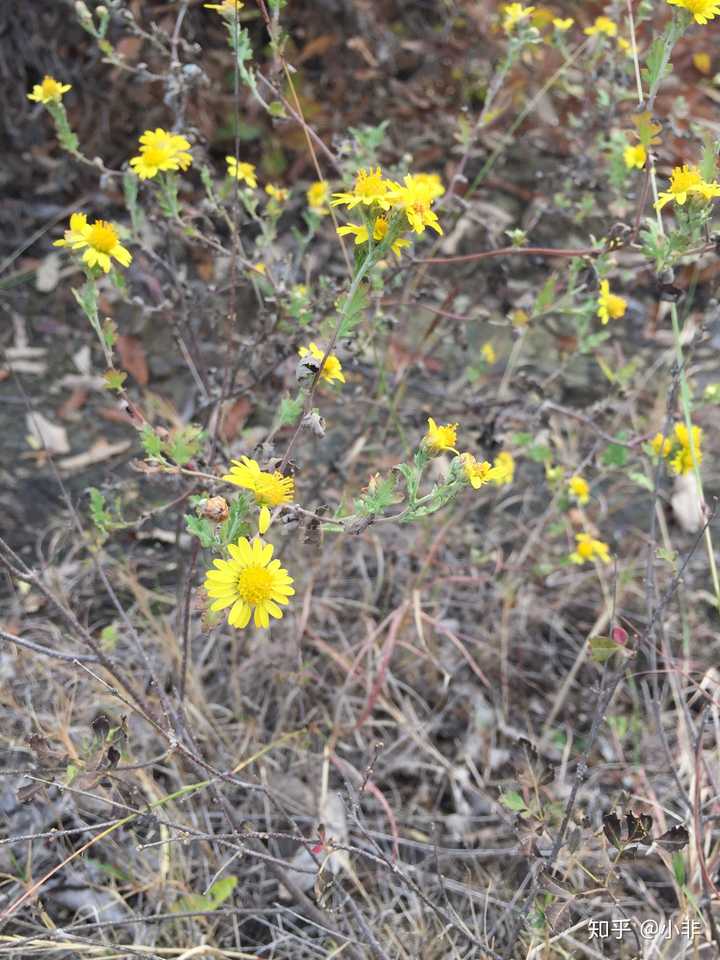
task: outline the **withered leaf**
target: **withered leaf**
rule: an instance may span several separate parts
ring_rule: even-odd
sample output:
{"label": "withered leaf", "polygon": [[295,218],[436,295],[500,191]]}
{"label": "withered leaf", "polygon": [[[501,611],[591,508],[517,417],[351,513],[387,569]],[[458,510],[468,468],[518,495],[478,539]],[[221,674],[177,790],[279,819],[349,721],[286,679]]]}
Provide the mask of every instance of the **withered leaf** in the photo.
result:
{"label": "withered leaf", "polygon": [[613,813],[603,816],[603,830],[608,842],[612,844],[616,849],[620,850],[623,844],[621,824],[619,818]]}
{"label": "withered leaf", "polygon": [[653,841],[652,834],[653,821],[651,815],[647,814],[641,814],[637,816],[631,812],[626,815],[626,819],[628,838],[628,842],[633,843],[639,843],[645,845],[651,845]]}
{"label": "withered leaf", "polygon": [[689,834],[685,826],[681,824],[676,824],[657,839],[657,843],[664,849],[671,852],[678,851],[684,848],[689,841]]}

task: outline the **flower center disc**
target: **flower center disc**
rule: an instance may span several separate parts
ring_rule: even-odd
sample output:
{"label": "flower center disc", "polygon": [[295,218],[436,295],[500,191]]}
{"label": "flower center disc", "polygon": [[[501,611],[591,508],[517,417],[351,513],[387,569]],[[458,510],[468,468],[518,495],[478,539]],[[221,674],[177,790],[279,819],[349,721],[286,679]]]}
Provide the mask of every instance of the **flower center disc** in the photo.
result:
{"label": "flower center disc", "polygon": [[87,239],[90,246],[104,253],[109,253],[116,245],[118,241],[117,235],[112,225],[104,221],[97,221],[90,229]]}
{"label": "flower center disc", "polygon": [[242,570],[238,576],[237,587],[238,593],[242,600],[249,604],[256,604],[271,599],[273,578],[271,573],[265,567],[249,567]]}

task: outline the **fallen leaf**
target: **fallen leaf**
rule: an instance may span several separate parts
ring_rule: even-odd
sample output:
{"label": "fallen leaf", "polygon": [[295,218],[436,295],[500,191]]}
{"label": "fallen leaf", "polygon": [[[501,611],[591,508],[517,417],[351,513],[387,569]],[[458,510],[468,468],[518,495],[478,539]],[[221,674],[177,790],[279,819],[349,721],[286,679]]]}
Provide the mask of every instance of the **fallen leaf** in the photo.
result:
{"label": "fallen leaf", "polygon": [[131,335],[119,335],[116,344],[122,367],[133,377],[140,386],[146,386],[149,380],[149,371],[145,351],[139,338]]}
{"label": "fallen leaf", "polygon": [[60,274],[61,257],[58,253],[52,252],[45,257],[39,265],[36,272],[35,283],[36,290],[40,292],[47,293],[55,289],[59,280]]}
{"label": "fallen leaf", "polygon": [[76,387],[69,396],[58,409],[57,414],[62,420],[70,417],[80,409],[86,403],[88,396],[88,390],[81,387]]}
{"label": "fallen leaf", "polygon": [[229,403],[225,406],[221,420],[221,427],[219,432],[221,439],[225,442],[229,442],[236,438],[241,428],[247,420],[251,408],[251,404],[247,397],[241,397],[236,400]]}
{"label": "fallen leaf", "polygon": [[108,443],[104,438],[100,438],[85,452],[58,460],[58,467],[67,472],[73,472],[104,461],[127,451],[132,445],[131,440],[125,440],[112,444]]}
{"label": "fallen leaf", "polygon": [[26,421],[29,434],[29,444],[35,449],[44,449],[49,453],[64,454],[70,452],[70,446],[65,428],[54,424],[38,412],[26,414]]}

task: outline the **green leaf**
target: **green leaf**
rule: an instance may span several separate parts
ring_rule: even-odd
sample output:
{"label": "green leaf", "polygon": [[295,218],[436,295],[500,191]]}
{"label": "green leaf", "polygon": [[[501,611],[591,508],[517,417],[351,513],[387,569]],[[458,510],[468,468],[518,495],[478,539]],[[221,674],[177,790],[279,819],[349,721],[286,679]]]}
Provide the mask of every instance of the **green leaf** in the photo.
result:
{"label": "green leaf", "polygon": [[348,336],[351,331],[361,322],[364,312],[368,305],[368,299],[365,286],[361,283],[354,293],[351,301],[347,302],[347,296],[342,297],[338,305],[340,310],[343,315],[338,334],[339,339]]}
{"label": "green leaf", "polygon": [[288,426],[294,424],[301,414],[303,407],[303,401],[301,395],[294,398],[288,397],[283,397],[281,401],[278,413],[278,421],[281,426]]}
{"label": "green leaf", "polygon": [[204,434],[203,428],[190,424],[174,432],[165,444],[165,452],[177,465],[184,466],[198,454]]}
{"label": "green leaf", "polygon": [[205,518],[190,514],[186,514],[184,518],[186,523],[186,529],[189,534],[198,538],[203,548],[208,549],[215,545],[216,541],[214,529],[210,521]]}
{"label": "green leaf", "polygon": [[500,802],[510,811],[519,813],[527,811],[528,809],[521,795],[515,791],[508,791],[500,795]]}
{"label": "green leaf", "polygon": [[127,170],[123,176],[123,190],[126,206],[130,214],[133,230],[136,234],[139,230],[143,221],[143,214],[142,209],[138,202],[139,184],[139,179],[131,170]]}
{"label": "green leaf", "polygon": [[180,913],[193,912],[211,912],[217,907],[210,898],[199,894],[189,894],[182,897],[171,906],[171,911]]}
{"label": "green leaf", "polygon": [[106,389],[111,390],[122,391],[124,387],[124,383],[127,378],[127,372],[112,369],[106,371],[104,375],[104,384]]}
{"label": "green leaf", "polygon": [[213,884],[208,892],[208,896],[212,899],[214,906],[218,906],[230,897],[238,882],[238,877],[230,875],[217,880]]}
{"label": "green leaf", "polygon": [[684,887],[686,883],[686,871],[684,858],[682,853],[678,851],[672,857],[672,861],[673,873],[678,886]]}
{"label": "green leaf", "polygon": [[533,311],[534,315],[541,313],[552,304],[555,298],[557,279],[556,275],[551,275],[547,280],[537,297]]}
{"label": "green leaf", "polygon": [[163,443],[160,437],[158,436],[150,425],[146,423],[143,427],[140,433],[140,438],[144,451],[148,457],[158,458],[162,458]]}
{"label": "green leaf", "polygon": [[620,650],[620,646],[611,637],[605,636],[595,636],[590,639],[591,659],[597,663],[604,663]]}
{"label": "green leaf", "polygon": [[251,534],[251,530],[247,521],[251,505],[251,498],[249,494],[242,494],[230,503],[228,517],[220,527],[218,533],[220,540],[223,545],[236,541],[239,536]]}
{"label": "green leaf", "polygon": [[[627,463],[629,455],[627,447],[616,444],[610,444],[606,449],[601,459],[602,465],[613,467],[624,467]],[[616,439],[624,441],[627,438],[625,432]]]}
{"label": "green leaf", "polygon": [[641,487],[651,492],[653,491],[654,487],[653,481],[643,473],[636,471],[628,471],[628,478]]}

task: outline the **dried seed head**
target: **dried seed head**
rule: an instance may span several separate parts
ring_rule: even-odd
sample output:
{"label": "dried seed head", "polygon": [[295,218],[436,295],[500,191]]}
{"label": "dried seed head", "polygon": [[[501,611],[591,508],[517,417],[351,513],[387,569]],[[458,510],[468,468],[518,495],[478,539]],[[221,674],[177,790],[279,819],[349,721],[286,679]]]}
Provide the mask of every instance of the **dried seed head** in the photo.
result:
{"label": "dried seed head", "polygon": [[202,509],[202,515],[212,522],[217,523],[223,522],[228,518],[229,512],[227,501],[221,496],[215,496],[207,500]]}

